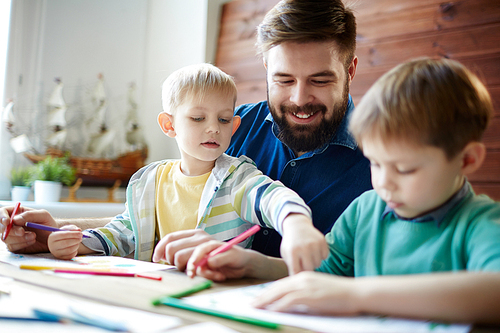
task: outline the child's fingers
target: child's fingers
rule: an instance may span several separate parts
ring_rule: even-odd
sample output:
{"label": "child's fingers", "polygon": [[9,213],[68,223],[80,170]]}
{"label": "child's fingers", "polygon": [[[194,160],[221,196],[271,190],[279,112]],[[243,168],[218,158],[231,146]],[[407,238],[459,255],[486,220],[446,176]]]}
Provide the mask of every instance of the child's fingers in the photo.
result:
{"label": "child's fingers", "polygon": [[271,304],[277,301],[291,292],[296,288],[293,284],[290,284],[291,278],[284,278],[273,283],[268,287],[255,299],[252,301],[251,305],[257,308],[266,308]]}
{"label": "child's fingers", "polygon": [[195,230],[190,230],[190,232],[184,231],[175,232],[165,237],[167,241],[165,244],[165,254],[166,261],[176,265],[181,265],[177,268],[184,270],[187,260],[182,261],[182,257],[179,257],[179,252],[184,251],[182,250],[190,249],[190,251],[197,246],[214,239],[212,237],[202,230],[197,229]]}
{"label": "child's fingers", "polygon": [[169,265],[170,263],[165,257],[165,247],[163,239],[162,239],[155,247],[152,259],[153,262],[158,262],[161,260],[165,260]]}
{"label": "child's fingers", "polygon": [[292,253],[288,254],[283,254],[283,258],[288,268],[289,275],[293,275],[299,273],[302,269],[301,261],[299,255],[296,255]]}
{"label": "child's fingers", "polygon": [[70,259],[74,257],[78,253],[78,249],[82,239],[82,233],[73,231],[58,231],[51,234],[48,239],[48,246],[51,252],[56,258],[63,259]]}
{"label": "child's fingers", "polygon": [[218,271],[215,271],[210,269],[205,266],[206,267],[201,268],[201,267],[197,269],[197,275],[213,281],[220,282],[222,282],[226,280],[226,276],[222,273]]}
{"label": "child's fingers", "polygon": [[81,231],[81,229],[75,225],[65,225],[67,226],[63,226],[59,229],[65,230],[72,231]]}
{"label": "child's fingers", "polygon": [[173,263],[177,268],[178,270],[183,271],[185,270],[189,259],[194,251],[195,247],[191,247],[189,248],[185,248],[180,250],[176,252],[174,256]]}
{"label": "child's fingers", "polygon": [[212,240],[208,242],[201,244],[195,248],[186,266],[186,273],[191,277],[195,277],[196,273],[195,265],[200,261],[212,251],[217,248],[223,244],[222,242]]}

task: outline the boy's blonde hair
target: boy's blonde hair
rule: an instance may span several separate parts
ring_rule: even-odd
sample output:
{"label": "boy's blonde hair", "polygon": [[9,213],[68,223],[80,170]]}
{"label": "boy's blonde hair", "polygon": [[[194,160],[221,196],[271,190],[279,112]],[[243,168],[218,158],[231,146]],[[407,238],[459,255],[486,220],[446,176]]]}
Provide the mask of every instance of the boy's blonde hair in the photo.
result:
{"label": "boy's blonde hair", "polygon": [[173,72],[164,82],[162,86],[162,103],[163,111],[169,114],[173,115],[176,108],[184,102],[188,98],[195,99],[198,103],[203,99],[206,93],[215,92],[221,93],[233,98],[233,103],[236,103],[237,91],[236,86],[232,77],[213,65],[205,63],[187,66],[179,69]]}
{"label": "boy's blonde hair", "polygon": [[391,139],[401,139],[420,144],[433,146],[443,149],[448,159],[454,158],[469,142],[480,142],[493,112],[492,102],[487,90],[478,78],[460,63],[446,59],[435,60],[426,58],[415,60],[399,65],[379,78],[363,97],[351,116],[349,129],[360,144],[362,138],[373,135],[380,136],[382,140]]}

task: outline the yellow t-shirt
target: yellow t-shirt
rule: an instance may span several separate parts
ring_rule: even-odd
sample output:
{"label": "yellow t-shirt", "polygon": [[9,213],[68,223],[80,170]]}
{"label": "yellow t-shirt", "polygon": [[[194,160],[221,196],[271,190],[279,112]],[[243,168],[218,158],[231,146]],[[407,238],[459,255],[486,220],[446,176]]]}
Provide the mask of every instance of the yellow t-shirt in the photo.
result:
{"label": "yellow t-shirt", "polygon": [[175,231],[193,229],[197,227],[198,208],[204,186],[208,179],[210,172],[200,176],[189,177],[183,174],[180,169],[180,161],[173,161],[159,166],[156,175],[156,198],[155,206],[157,221],[157,233],[160,239],[170,233]]}

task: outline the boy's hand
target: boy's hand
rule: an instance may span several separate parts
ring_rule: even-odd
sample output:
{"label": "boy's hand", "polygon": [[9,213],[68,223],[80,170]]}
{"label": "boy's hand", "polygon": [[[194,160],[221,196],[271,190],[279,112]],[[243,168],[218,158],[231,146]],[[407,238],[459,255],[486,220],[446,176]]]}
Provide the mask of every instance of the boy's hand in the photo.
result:
{"label": "boy's hand", "polygon": [[[54,227],[58,227],[58,225],[50,214],[45,210],[37,210],[30,208],[20,206],[18,213],[13,219],[13,225],[10,233],[6,240],[4,241],[9,251],[19,253],[31,253],[48,252],[47,239],[50,233],[42,230],[33,230],[28,231],[24,229],[25,222],[32,222]],[[2,207],[0,210],[0,232],[3,233],[6,227],[10,222],[10,218],[14,207]]]}
{"label": "boy's hand", "polygon": [[290,214],[285,219],[283,223],[283,238],[280,250],[281,255],[288,267],[288,271],[291,276],[302,271],[311,271],[320,266],[322,260],[326,259],[329,253],[329,249],[323,234],[313,226],[312,221],[306,216],[302,214]]}
{"label": "boy's hand", "polygon": [[282,279],[274,283],[263,291],[262,294],[253,301],[252,305],[258,308],[263,308],[274,311],[285,312],[304,312],[314,314],[341,315],[355,315],[359,314],[355,304],[356,302],[356,279],[335,276],[328,274],[313,272],[302,272],[293,276]]}
{"label": "boy's hand", "polygon": [[77,227],[73,225],[68,225],[61,228],[69,231],[60,231],[51,233],[48,238],[48,247],[50,251],[56,258],[68,260],[74,258],[78,253],[79,248],[81,244],[82,238],[82,231]]}
{"label": "boy's hand", "polygon": [[152,259],[153,262],[158,262],[162,260],[169,264],[174,265],[181,271],[185,271],[187,263],[193,252],[196,246],[207,242],[213,240],[209,234],[199,229],[195,229],[193,230],[186,230],[174,232],[167,235],[159,241],[155,248]]}
{"label": "boy's hand", "polygon": [[251,259],[248,251],[238,246],[233,246],[232,248],[209,259],[206,265],[195,268],[195,264],[200,261],[212,251],[225,244],[223,242],[212,240],[196,247],[193,252],[187,264],[186,272],[188,276],[192,277],[198,275],[214,281],[223,281],[227,279],[244,277]]}

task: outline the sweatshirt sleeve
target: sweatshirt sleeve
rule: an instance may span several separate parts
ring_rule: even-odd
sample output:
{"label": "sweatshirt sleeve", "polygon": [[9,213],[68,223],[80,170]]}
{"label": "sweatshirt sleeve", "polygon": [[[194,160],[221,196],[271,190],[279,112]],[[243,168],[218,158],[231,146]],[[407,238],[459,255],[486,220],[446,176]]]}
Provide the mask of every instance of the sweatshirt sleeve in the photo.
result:
{"label": "sweatshirt sleeve", "polygon": [[105,255],[111,255],[124,257],[135,251],[135,240],[127,208],[123,213],[116,216],[107,224],[103,228],[90,229],[84,230],[84,234],[91,237],[82,239],[83,245],[96,252]]}
{"label": "sweatshirt sleeve", "polygon": [[274,181],[270,178],[264,175],[251,163],[244,163],[239,166],[237,172],[234,171],[229,181],[231,181],[231,198],[234,209],[240,216],[244,220],[248,222],[277,230],[281,235],[283,220],[291,213],[296,213],[303,214],[312,219],[312,213],[310,209],[299,195],[292,190],[286,187],[280,181]]}

